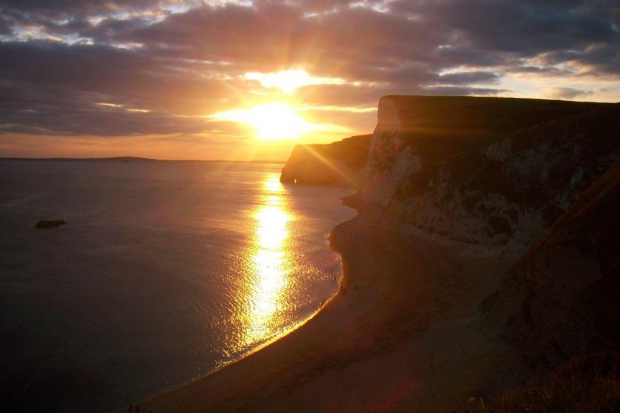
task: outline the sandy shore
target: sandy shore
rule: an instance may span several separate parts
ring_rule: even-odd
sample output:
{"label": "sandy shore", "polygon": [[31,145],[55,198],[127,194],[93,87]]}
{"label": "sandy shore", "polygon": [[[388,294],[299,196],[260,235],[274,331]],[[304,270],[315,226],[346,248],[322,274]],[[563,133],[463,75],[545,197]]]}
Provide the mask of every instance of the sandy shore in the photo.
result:
{"label": "sandy shore", "polygon": [[522,369],[516,356],[510,349],[493,342],[471,328],[471,318],[479,301],[497,287],[500,275],[512,260],[466,255],[464,246],[442,243],[425,238],[408,236],[374,227],[370,216],[364,215],[339,225],[331,234],[332,247],[342,254],[344,275],[340,291],[314,318],[297,330],[250,356],[217,372],[140,404],[153,412],[288,411],[348,412],[367,411],[449,411],[473,396],[485,397],[519,380]]}

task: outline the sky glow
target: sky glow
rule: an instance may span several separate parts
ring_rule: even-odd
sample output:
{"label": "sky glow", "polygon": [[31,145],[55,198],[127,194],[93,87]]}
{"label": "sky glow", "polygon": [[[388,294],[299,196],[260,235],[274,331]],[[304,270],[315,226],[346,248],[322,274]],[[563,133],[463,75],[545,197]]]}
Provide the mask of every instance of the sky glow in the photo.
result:
{"label": "sky glow", "polygon": [[310,76],[305,70],[297,69],[269,73],[249,72],[244,75],[244,79],[258,81],[264,88],[276,88],[286,94],[290,94],[300,87],[312,85],[337,85],[346,83],[344,79],[334,78],[318,78]]}
{"label": "sky glow", "polygon": [[[321,143],[372,132],[376,121],[376,107],[379,97],[390,94],[498,96],[620,102],[620,4],[615,0],[580,1],[576,0],[551,1],[441,0],[425,2],[398,0],[200,1],[196,0],[48,1],[2,0],[0,6],[0,156],[35,157],[74,156],[144,156],[183,159],[248,159],[239,148],[253,144],[252,158],[285,160],[295,142]],[[256,118],[252,108],[273,108]],[[282,125],[271,127],[272,141],[265,138],[270,123]]]}

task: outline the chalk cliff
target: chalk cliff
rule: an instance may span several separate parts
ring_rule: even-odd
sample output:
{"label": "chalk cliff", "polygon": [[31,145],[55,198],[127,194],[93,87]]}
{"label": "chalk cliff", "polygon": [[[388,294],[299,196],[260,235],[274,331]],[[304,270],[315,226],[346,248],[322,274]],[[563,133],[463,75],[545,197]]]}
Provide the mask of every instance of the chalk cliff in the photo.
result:
{"label": "chalk cliff", "polygon": [[336,185],[351,186],[357,188],[361,187],[364,174],[364,168],[366,161],[371,135],[363,135],[347,138],[341,141],[328,144],[296,145],[289,159],[283,169],[280,180],[284,183],[290,183],[316,185]]}
{"label": "chalk cliff", "polygon": [[[500,289],[482,302],[478,312],[483,328],[522,350],[525,357],[535,364],[553,366],[582,351],[620,350],[620,311],[616,297],[620,282],[620,104],[607,104],[525,99],[407,96],[385,96],[379,102],[377,126],[369,143],[363,143],[368,152],[359,198],[382,208],[381,219],[375,222],[405,232],[416,228],[443,235],[451,239],[486,245],[505,245],[504,250],[522,256],[503,277]],[[329,165],[347,163],[339,159],[343,153],[309,157],[307,149],[297,148],[281,178],[311,180],[327,163],[315,159],[330,158]],[[336,181],[341,175],[327,172],[328,178],[314,178],[315,181]],[[360,155],[356,167],[358,171],[364,156]],[[303,165],[309,158],[311,163],[307,171]]]}
{"label": "chalk cliff", "polygon": [[620,159],[617,131],[620,124],[620,107],[616,105],[523,99],[405,96],[386,96],[379,102],[378,123],[371,141],[362,195],[366,201],[383,206],[389,222],[401,230],[416,227],[447,236],[452,239],[485,244],[503,244],[510,241],[523,248],[530,245],[564,212],[581,191]]}
{"label": "chalk cliff", "polygon": [[615,294],[620,286],[620,141],[620,105],[517,99],[387,96],[380,100],[377,126],[372,137],[361,196],[369,202],[383,206],[385,224],[403,231],[417,227],[458,240],[481,244],[507,244],[514,253],[528,251],[503,277],[501,288],[482,303],[479,312],[485,328],[523,351],[526,358],[539,366],[554,366],[583,351],[620,350],[620,308],[615,301]]}

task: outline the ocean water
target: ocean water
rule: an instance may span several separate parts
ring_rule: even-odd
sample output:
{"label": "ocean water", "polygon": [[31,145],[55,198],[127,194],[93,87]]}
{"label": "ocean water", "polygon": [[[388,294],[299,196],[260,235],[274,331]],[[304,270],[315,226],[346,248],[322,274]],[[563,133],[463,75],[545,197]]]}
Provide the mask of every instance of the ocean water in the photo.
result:
{"label": "ocean water", "polygon": [[[212,162],[52,162],[0,161],[0,411],[110,411],[199,377],[249,353],[311,317],[337,289],[341,271],[339,256],[328,249],[327,234],[333,226],[355,215],[354,211],[341,205],[339,198],[353,193],[349,189],[284,186],[278,180],[282,165]],[[65,219],[66,226],[42,230],[33,228],[40,219]]]}

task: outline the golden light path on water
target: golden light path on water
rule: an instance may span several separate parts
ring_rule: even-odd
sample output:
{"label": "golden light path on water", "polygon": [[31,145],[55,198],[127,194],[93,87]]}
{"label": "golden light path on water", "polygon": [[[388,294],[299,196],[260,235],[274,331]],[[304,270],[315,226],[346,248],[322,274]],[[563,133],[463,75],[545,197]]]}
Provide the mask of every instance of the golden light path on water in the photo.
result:
{"label": "golden light path on water", "polygon": [[287,323],[281,313],[287,298],[289,279],[293,267],[288,224],[293,218],[288,211],[284,194],[284,189],[279,181],[277,173],[268,176],[263,183],[264,190],[257,207],[250,216],[255,227],[253,244],[250,251],[249,270],[252,275],[250,279],[248,306],[242,319],[243,331],[242,346],[248,346],[272,337],[280,333],[279,328]]}

